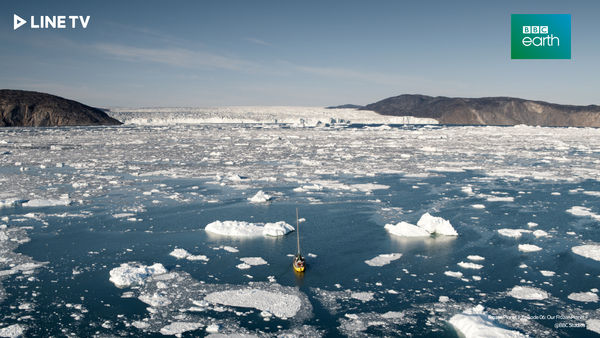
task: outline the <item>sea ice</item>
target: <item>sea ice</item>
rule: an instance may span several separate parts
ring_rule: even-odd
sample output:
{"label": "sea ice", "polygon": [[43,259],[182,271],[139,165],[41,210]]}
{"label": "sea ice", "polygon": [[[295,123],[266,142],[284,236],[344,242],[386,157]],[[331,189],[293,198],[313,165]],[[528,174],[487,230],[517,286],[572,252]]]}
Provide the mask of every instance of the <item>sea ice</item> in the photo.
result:
{"label": "sea ice", "polygon": [[600,334],[600,319],[588,319],[586,322],[586,329],[593,332]]}
{"label": "sea ice", "polygon": [[572,215],[584,217],[590,217],[598,221],[600,221],[600,215],[593,213],[590,208],[585,207],[581,206],[573,206],[573,207],[567,210],[567,212],[572,214]]}
{"label": "sea ice", "polygon": [[568,298],[575,301],[582,302],[594,302],[592,303],[598,302],[599,297],[596,293],[590,292],[582,292],[578,293],[572,293],[568,295]]}
{"label": "sea ice", "polygon": [[449,271],[445,271],[444,274],[451,277],[457,278],[461,278],[463,277],[463,273],[461,272]]}
{"label": "sea ice", "polygon": [[209,224],[205,228],[206,231],[212,233],[225,236],[238,237],[278,236],[282,236],[296,229],[283,221],[272,223],[251,223],[243,221],[216,221]]}
{"label": "sea ice", "polygon": [[68,195],[65,194],[60,197],[60,199],[33,199],[23,203],[22,204],[23,207],[40,207],[63,206],[67,206],[71,204],[72,202]]}
{"label": "sea ice", "polygon": [[431,233],[424,229],[412,224],[402,221],[395,225],[393,224],[386,224],[384,228],[393,235],[405,237],[427,237],[431,236]]}
{"label": "sea ice", "polygon": [[26,327],[20,324],[15,324],[0,328],[0,337],[8,337],[12,338],[21,337],[24,333],[26,329]]}
{"label": "sea ice", "polygon": [[252,203],[257,203],[257,204],[261,203],[265,203],[270,201],[274,198],[272,196],[265,193],[261,190],[260,190],[252,197],[247,199]]}
{"label": "sea ice", "polygon": [[572,247],[572,249],[571,249],[575,254],[588,258],[598,261],[600,261],[600,245],[596,244],[585,244],[587,245],[583,245]]}
{"label": "sea ice", "polygon": [[499,327],[491,317],[484,311],[484,308],[481,304],[465,310],[461,313],[454,315],[448,322],[466,338],[476,338],[483,337],[490,338],[494,337],[503,338],[509,338],[526,337],[525,335],[515,330],[511,330]]}
{"label": "sea ice", "polygon": [[164,335],[175,335],[180,337],[182,333],[196,330],[204,326],[204,325],[200,323],[188,322],[174,322],[160,329],[160,333]]}
{"label": "sea ice", "polygon": [[518,246],[518,250],[522,252],[535,252],[540,251],[543,249],[540,247],[535,245],[529,244],[519,244]]}
{"label": "sea ice", "polygon": [[204,299],[210,303],[231,306],[250,308],[254,308],[262,311],[266,311],[280,318],[287,318],[294,317],[299,310],[302,304],[301,300],[295,295],[280,292],[249,288],[241,288],[243,289],[221,291],[209,293]]}
{"label": "sea ice", "polygon": [[260,257],[243,257],[239,259],[244,263],[250,266],[253,266],[264,265],[268,264],[267,261]]}
{"label": "sea ice", "polygon": [[485,257],[484,257],[477,255],[471,255],[467,256],[467,260],[468,259],[472,261],[481,261],[485,260]]}
{"label": "sea ice", "polygon": [[478,264],[474,263],[462,261],[456,264],[460,266],[461,267],[467,269],[479,269],[483,268],[483,265]]}
{"label": "sea ice", "polygon": [[389,264],[393,261],[401,258],[403,254],[399,253],[393,253],[389,254],[381,254],[371,259],[365,261],[366,264],[372,266],[379,266],[377,267],[383,266]]}
{"label": "sea ice", "polygon": [[521,237],[523,233],[531,233],[531,230],[519,229],[511,229],[503,228],[505,229],[500,229],[496,231],[502,236],[514,238],[519,238]]}
{"label": "sea ice", "polygon": [[451,236],[458,236],[458,234],[452,226],[450,222],[440,217],[436,217],[429,214],[430,213],[424,213],[421,217],[417,223],[417,227],[418,226],[433,234]]}
{"label": "sea ice", "polygon": [[167,271],[162,264],[158,263],[149,266],[134,262],[122,263],[119,267],[113,268],[110,272],[110,281],[116,286],[121,288],[136,285],[143,285],[146,279],[154,275],[163,274],[167,272]]}
{"label": "sea ice", "polygon": [[548,293],[545,291],[538,288],[526,286],[514,286],[508,293],[508,295],[514,298],[526,300],[543,300],[548,298]]}
{"label": "sea ice", "polygon": [[207,261],[209,260],[207,256],[203,255],[194,255],[190,254],[187,250],[179,248],[175,248],[170,254],[172,256],[178,259],[186,259],[192,261],[196,261],[200,260],[203,261]]}
{"label": "sea ice", "polygon": [[395,225],[393,224],[386,224],[384,228],[393,235],[405,237],[428,237],[432,235],[459,236],[458,234],[449,222],[440,217],[431,216],[429,213],[425,213],[420,218],[416,226],[412,224],[402,221]]}
{"label": "sea ice", "polygon": [[551,277],[555,275],[555,272],[554,271],[544,270],[540,270],[540,272],[543,276],[547,277]]}

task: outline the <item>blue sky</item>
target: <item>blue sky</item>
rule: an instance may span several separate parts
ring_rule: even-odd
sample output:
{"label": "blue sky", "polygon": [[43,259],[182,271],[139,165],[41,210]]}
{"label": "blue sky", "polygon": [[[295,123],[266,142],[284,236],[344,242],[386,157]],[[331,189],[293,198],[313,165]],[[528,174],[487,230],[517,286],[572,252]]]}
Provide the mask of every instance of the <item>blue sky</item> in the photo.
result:
{"label": "blue sky", "polygon": [[[0,87],[43,91],[99,106],[209,106],[232,105],[330,105],[347,103],[366,104],[391,96],[406,93],[469,97],[492,96],[512,96],[573,104],[600,104],[600,38],[600,3],[593,1],[297,1],[224,1],[23,1],[3,0],[0,4],[0,41],[2,45]],[[572,13],[572,60],[510,60],[510,17],[510,13]],[[32,15],[92,15],[88,29],[64,30],[34,30],[25,27],[12,31],[13,12],[27,19]]]}

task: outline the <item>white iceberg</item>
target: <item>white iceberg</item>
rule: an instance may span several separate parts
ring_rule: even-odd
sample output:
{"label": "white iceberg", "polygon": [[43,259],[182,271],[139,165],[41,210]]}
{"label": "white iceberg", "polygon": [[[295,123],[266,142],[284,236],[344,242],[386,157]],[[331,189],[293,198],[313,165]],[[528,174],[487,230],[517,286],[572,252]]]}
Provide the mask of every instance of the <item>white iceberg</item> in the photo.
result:
{"label": "white iceberg", "polygon": [[466,338],[477,338],[482,337],[491,338],[495,337],[502,338],[516,338],[525,337],[527,336],[516,330],[511,330],[499,327],[489,315],[484,310],[484,308],[481,304],[476,306],[465,310],[461,313],[455,315],[448,321],[452,326]]}
{"label": "white iceberg", "polygon": [[417,223],[417,227],[418,226],[433,234],[449,236],[458,236],[458,234],[449,221],[444,219],[440,217],[433,216],[428,213],[424,213],[421,217]]}
{"label": "white iceberg", "polygon": [[265,203],[270,201],[274,198],[272,196],[265,193],[261,190],[260,190],[252,197],[247,199],[252,203],[257,203],[255,204]]}
{"label": "white iceberg", "polygon": [[371,259],[365,261],[366,264],[372,266],[378,266],[378,267],[386,265],[390,263],[395,260],[399,259],[403,256],[402,255],[401,253],[393,253],[389,254],[381,254]]}
{"label": "white iceberg", "polygon": [[483,265],[470,262],[466,262],[462,261],[456,264],[460,266],[461,267],[467,269],[479,269],[483,268]]}
{"label": "white iceberg", "polygon": [[209,224],[205,227],[205,231],[215,234],[233,237],[240,237],[283,236],[290,232],[296,230],[292,226],[283,221],[272,223],[251,223],[243,221],[216,221]]}
{"label": "white iceberg", "polygon": [[534,252],[541,251],[542,249],[542,248],[536,245],[528,244],[519,244],[518,246],[518,250],[522,252]]}
{"label": "white iceberg", "polygon": [[452,226],[450,222],[440,217],[433,216],[428,213],[424,213],[421,217],[416,225],[401,221],[397,224],[386,224],[384,227],[387,231],[394,235],[404,237],[428,237],[432,235],[458,236],[458,234]]}
{"label": "white iceberg", "polygon": [[545,291],[538,288],[526,286],[515,286],[507,294],[512,297],[517,299],[528,300],[543,300],[548,298],[548,293]]}
{"label": "white iceberg", "polygon": [[578,293],[572,293],[568,295],[568,298],[575,301],[582,302],[591,302],[595,303],[598,302],[599,297],[596,293],[590,292],[582,292]]}
{"label": "white iceberg", "polygon": [[204,299],[208,302],[215,304],[248,308],[253,308],[262,311],[268,312],[280,318],[287,318],[294,317],[301,307],[302,303],[301,299],[297,296],[292,294],[288,294],[276,291],[270,291],[258,289],[244,288],[245,289],[220,291],[208,294]]}
{"label": "white iceberg", "polygon": [[134,285],[143,285],[146,279],[150,278],[151,276],[166,273],[167,271],[162,264],[158,263],[149,266],[133,262],[128,263],[122,263],[119,267],[113,268],[110,272],[110,281],[116,286],[120,288],[127,287]]}
{"label": "white iceberg", "polygon": [[573,253],[588,258],[598,261],[600,261],[600,245],[596,244],[585,244],[587,245],[583,245],[572,247],[572,249]]}

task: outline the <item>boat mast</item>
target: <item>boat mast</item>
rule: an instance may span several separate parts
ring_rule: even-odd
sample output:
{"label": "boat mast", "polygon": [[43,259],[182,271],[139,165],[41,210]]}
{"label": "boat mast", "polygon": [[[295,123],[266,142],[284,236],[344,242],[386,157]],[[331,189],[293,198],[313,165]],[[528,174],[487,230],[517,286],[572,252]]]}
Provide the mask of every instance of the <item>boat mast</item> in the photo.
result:
{"label": "boat mast", "polygon": [[298,208],[296,208],[296,216],[297,226],[296,230],[297,234],[297,241],[298,253],[300,256],[300,249],[299,232],[299,223],[298,212]]}

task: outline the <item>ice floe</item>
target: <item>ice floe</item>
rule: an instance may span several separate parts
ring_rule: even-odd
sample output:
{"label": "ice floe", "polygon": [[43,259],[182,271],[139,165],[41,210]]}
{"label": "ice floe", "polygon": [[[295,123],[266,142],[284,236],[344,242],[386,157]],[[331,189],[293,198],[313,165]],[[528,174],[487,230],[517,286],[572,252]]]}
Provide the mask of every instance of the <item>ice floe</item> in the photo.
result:
{"label": "ice floe", "polygon": [[203,327],[204,325],[200,323],[190,322],[174,322],[167,325],[160,329],[160,333],[164,335],[175,335],[180,337],[182,333],[190,331],[194,331],[199,329]]}
{"label": "ice floe", "polygon": [[548,298],[548,293],[541,289],[533,287],[525,286],[514,286],[507,294],[512,297],[517,299],[528,300],[543,300]]}
{"label": "ice floe", "polygon": [[364,261],[367,265],[380,267],[391,263],[393,261],[401,258],[403,254],[399,253],[392,253],[390,254],[381,254],[371,259]]}
{"label": "ice floe", "polygon": [[597,293],[591,292],[580,292],[578,293],[572,293],[568,295],[568,298],[574,301],[583,302],[590,302],[594,303],[598,302],[599,297],[598,297]]}
{"label": "ice floe", "polygon": [[522,252],[534,252],[541,251],[542,249],[542,248],[536,245],[530,244],[519,244],[518,246],[518,250]]}
{"label": "ice floe", "polygon": [[581,206],[573,206],[573,207],[567,210],[567,212],[572,214],[573,215],[583,217],[590,217],[595,220],[600,221],[600,215],[599,215],[595,213],[589,208]]}
{"label": "ice floe", "polygon": [[209,261],[209,258],[205,255],[194,255],[190,254],[187,250],[179,248],[175,248],[169,255],[170,255],[178,259],[186,259],[192,261]]}
{"label": "ice floe", "polygon": [[572,247],[572,252],[576,254],[596,261],[600,261],[600,245],[596,244],[586,244],[584,245],[583,245]]}
{"label": "ice floe", "polygon": [[462,272],[450,271],[446,271],[443,273],[447,276],[453,277],[455,278],[459,278],[459,279],[463,277],[463,273]]}
{"label": "ice floe", "polygon": [[496,231],[501,235],[507,237],[515,238],[519,238],[521,237],[523,233],[529,233],[533,232],[531,230],[521,229],[511,229],[503,228]]}
{"label": "ice floe", "polygon": [[469,269],[479,269],[483,268],[483,265],[470,262],[466,262],[462,261],[456,264],[462,268]]}
{"label": "ice floe", "polygon": [[272,223],[251,223],[243,221],[216,221],[206,225],[205,230],[208,232],[224,236],[239,237],[249,237],[270,236],[274,237],[286,235],[288,233],[295,230],[294,227],[283,221]]}
{"label": "ice floe", "polygon": [[386,224],[384,228],[393,235],[404,237],[427,237],[433,235],[458,236],[458,234],[449,221],[442,218],[433,216],[428,213],[424,213],[420,218],[416,225],[411,224],[403,221],[396,224]]}
{"label": "ice floe", "polygon": [[448,321],[452,326],[466,338],[490,337],[507,338],[527,337],[523,334],[521,332],[500,327],[484,310],[483,305],[478,305],[474,307],[466,309],[461,313],[455,315]]}
{"label": "ice floe", "polygon": [[210,303],[231,306],[252,308],[271,313],[276,316],[282,318],[287,318],[294,317],[300,309],[302,302],[298,296],[275,291],[270,291],[258,289],[246,288],[242,288],[244,289],[220,291],[207,294],[204,299]]}
{"label": "ice floe", "polygon": [[267,194],[261,190],[259,190],[255,195],[247,199],[252,203],[254,203],[258,204],[262,203],[266,203],[272,200],[273,198],[274,197],[268,194]]}
{"label": "ice floe", "polygon": [[113,268],[110,272],[110,281],[118,287],[128,287],[134,285],[142,285],[149,278],[154,275],[167,273],[167,271],[162,264],[156,263],[150,266],[135,262],[131,262],[127,263],[122,263],[119,267]]}
{"label": "ice floe", "polygon": [[0,328],[0,337],[6,337],[15,338],[23,336],[26,330],[25,326],[21,324],[13,324],[8,326]]}

